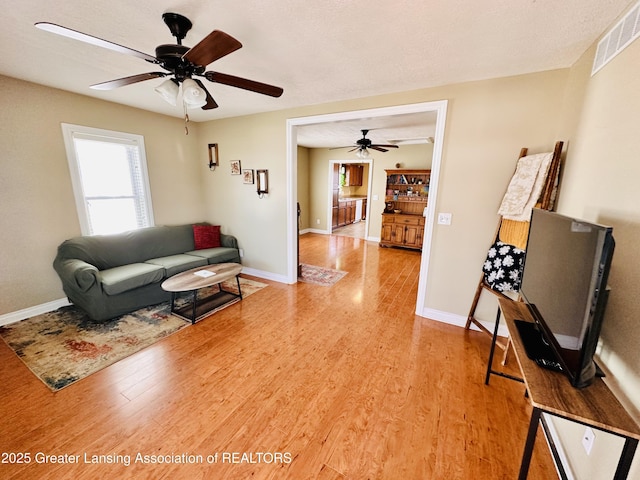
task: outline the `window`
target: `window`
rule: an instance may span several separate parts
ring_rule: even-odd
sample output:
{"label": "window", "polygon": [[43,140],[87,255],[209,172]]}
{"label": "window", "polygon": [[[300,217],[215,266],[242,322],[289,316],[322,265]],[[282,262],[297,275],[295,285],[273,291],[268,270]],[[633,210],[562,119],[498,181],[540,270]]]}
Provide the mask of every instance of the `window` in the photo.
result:
{"label": "window", "polygon": [[153,225],[153,218],[146,163],[144,140],[142,136],[62,123],[62,127],[81,229],[84,235],[117,233]]}

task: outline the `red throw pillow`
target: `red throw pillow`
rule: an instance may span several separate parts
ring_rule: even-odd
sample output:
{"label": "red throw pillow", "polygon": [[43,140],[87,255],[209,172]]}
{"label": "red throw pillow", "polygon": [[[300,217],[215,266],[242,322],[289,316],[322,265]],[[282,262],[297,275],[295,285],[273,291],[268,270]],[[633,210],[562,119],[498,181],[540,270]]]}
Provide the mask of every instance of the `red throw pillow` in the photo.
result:
{"label": "red throw pillow", "polygon": [[194,242],[196,250],[219,247],[221,246],[220,239],[220,226],[198,225],[193,225]]}

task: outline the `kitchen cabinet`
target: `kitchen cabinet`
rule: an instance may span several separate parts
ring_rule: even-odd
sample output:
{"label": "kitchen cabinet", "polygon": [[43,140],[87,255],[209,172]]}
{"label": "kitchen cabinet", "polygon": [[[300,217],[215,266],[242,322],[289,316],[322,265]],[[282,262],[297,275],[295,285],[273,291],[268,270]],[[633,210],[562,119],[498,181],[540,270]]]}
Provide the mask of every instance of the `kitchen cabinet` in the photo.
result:
{"label": "kitchen cabinet", "polygon": [[335,164],[333,168],[332,181],[332,228],[337,228],[339,221],[339,188],[340,168],[338,164]]}
{"label": "kitchen cabinet", "polygon": [[337,222],[336,227],[341,227],[355,222],[356,204],[356,200],[340,200],[338,208]]}
{"label": "kitchen cabinet", "polygon": [[344,182],[342,186],[362,186],[363,182],[363,173],[364,169],[362,165],[356,164],[344,164],[340,167],[343,171],[344,177]]}

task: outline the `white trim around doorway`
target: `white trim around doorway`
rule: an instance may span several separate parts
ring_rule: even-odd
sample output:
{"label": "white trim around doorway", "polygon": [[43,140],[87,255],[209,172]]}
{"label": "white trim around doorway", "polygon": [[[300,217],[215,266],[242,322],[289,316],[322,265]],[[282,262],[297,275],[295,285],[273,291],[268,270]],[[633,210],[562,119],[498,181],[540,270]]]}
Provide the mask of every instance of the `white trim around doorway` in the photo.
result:
{"label": "white trim around doorway", "polygon": [[287,200],[287,283],[293,284],[297,282],[297,260],[296,256],[297,212],[297,127],[304,125],[404,114],[423,112],[436,112],[437,116],[434,143],[429,194],[430,199],[428,203],[417,298],[416,303],[416,314],[422,315],[426,308],[426,290],[430,260],[432,253],[432,241],[438,192],[439,176],[442,158],[448,100],[438,101],[421,103],[320,115],[287,119],[286,125],[287,145],[287,166],[286,170]]}

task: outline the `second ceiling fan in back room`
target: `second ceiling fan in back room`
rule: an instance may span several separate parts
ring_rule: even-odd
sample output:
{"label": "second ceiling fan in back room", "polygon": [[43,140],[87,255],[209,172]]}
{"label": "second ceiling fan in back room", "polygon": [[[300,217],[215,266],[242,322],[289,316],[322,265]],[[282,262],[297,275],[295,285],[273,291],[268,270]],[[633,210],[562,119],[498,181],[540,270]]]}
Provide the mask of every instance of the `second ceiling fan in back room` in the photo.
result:
{"label": "second ceiling fan in back room", "polygon": [[396,145],[384,144],[374,144],[371,140],[365,137],[369,131],[368,129],[362,129],[362,138],[356,141],[355,145],[344,147],[335,147],[331,149],[346,148],[351,148],[349,152],[357,151],[356,155],[360,158],[369,158],[369,153],[368,149],[376,150],[382,152],[387,152],[389,148],[400,148]]}
{"label": "second ceiling fan in back room", "polygon": [[92,85],[91,89],[108,90],[152,79],[169,76],[170,78],[154,89],[171,105],[176,105],[179,92],[182,85],[182,98],[185,111],[185,120],[188,121],[187,108],[200,108],[207,110],[218,108],[217,104],[200,79],[193,77],[202,77],[211,82],[223,84],[274,97],[280,97],[284,90],[279,87],[231,75],[213,71],[206,71],[207,65],[241,48],[242,44],[231,36],[219,30],[214,30],[192,48],[182,45],[182,41],[192,26],[191,21],[182,15],[175,13],[163,13],[162,18],[178,42],[175,44],[163,44],[156,47],[154,56],[90,35],[48,22],[39,22],[35,24],[37,28],[97,46],[140,58],[150,63],[158,65],[165,70],[139,74]]}

